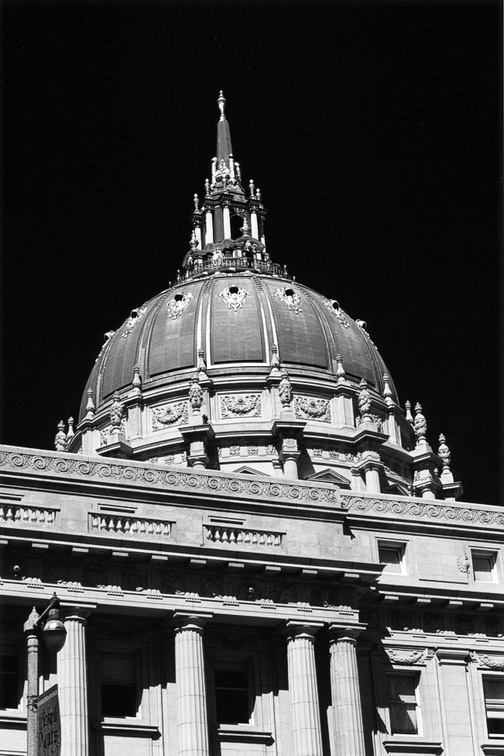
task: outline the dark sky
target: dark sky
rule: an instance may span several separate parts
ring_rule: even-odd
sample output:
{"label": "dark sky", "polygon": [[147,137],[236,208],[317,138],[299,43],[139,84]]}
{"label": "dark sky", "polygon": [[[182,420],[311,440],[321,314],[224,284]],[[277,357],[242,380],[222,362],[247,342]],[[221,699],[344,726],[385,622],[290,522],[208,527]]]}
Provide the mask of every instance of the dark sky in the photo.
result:
{"label": "dark sky", "polygon": [[382,2],[324,2],[216,1],[67,2],[4,0],[2,7],[3,61],[3,443],[52,449],[58,420],[77,414],[82,390],[107,331],[119,327],[131,310],[169,285],[189,245],[193,193],[202,193],[215,149],[218,91],[224,89],[236,160],[240,161],[245,180],[254,179],[268,208],[267,243],[272,260],[286,265],[297,279],[339,302],[353,318],[363,318],[394,379],[401,401],[422,402],[432,446],[443,431],[452,451],[454,474],[464,482],[465,500],[499,504],[499,362],[500,324],[499,291],[501,24],[499,2]]}

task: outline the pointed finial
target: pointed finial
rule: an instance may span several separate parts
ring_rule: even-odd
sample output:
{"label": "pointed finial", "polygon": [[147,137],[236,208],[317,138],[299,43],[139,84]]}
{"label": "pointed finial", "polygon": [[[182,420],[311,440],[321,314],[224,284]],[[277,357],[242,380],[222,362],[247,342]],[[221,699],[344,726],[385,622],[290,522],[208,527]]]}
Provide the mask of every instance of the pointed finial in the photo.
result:
{"label": "pointed finial", "polygon": [[413,417],[411,411],[411,403],[408,399],[405,403],[405,419],[411,423],[413,423]]}
{"label": "pointed finial", "polygon": [[446,439],[444,435],[440,433],[439,439],[440,445],[438,451],[438,455],[442,461],[442,471],[445,472],[445,470],[449,471],[451,462],[451,453],[449,448],[446,443]]}
{"label": "pointed finial", "polygon": [[244,217],[243,224],[239,231],[241,231],[243,235],[250,235],[250,227],[248,223],[247,217]]}
{"label": "pointed finial", "polygon": [[422,407],[420,403],[415,404],[415,416],[413,425],[416,437],[417,437],[417,445],[427,442],[426,441],[427,424],[425,417],[422,412]]}
{"label": "pointed finial", "polygon": [[278,368],[280,364],[279,358],[278,355],[278,348],[276,344],[272,344],[270,352],[271,352],[270,364],[272,368],[274,367]]}
{"label": "pointed finial", "polygon": [[256,197],[260,202],[261,198],[261,192],[259,188],[257,188],[256,191]]}
{"label": "pointed finial", "polygon": [[359,385],[360,389],[359,393],[358,404],[361,417],[362,420],[370,420],[371,397],[367,385],[367,381],[363,378],[362,378]]}
{"label": "pointed finial", "polygon": [[85,409],[86,411],[85,420],[93,420],[95,415],[95,405],[93,399],[93,389],[88,387],[87,394],[87,401]]}
{"label": "pointed finial", "polygon": [[195,193],[193,198],[195,210],[198,211],[199,209],[199,198],[197,193]]}
{"label": "pointed finial", "polygon": [[109,414],[112,425],[113,432],[119,432],[123,415],[123,406],[120,400],[120,395],[118,391],[116,391],[113,396],[113,400],[112,404],[110,408]]}
{"label": "pointed finial", "polygon": [[253,198],[255,197],[255,187],[254,182],[252,179],[249,181],[250,197]]}
{"label": "pointed finial", "polygon": [[64,430],[65,426],[62,420],[58,424],[57,428],[58,428],[54,441],[56,451],[66,451],[67,441],[67,437]]}
{"label": "pointed finial", "polygon": [[142,396],[142,380],[140,374],[140,367],[138,364],[134,366],[133,370],[132,389],[133,396]]}
{"label": "pointed finial", "polygon": [[392,391],[390,385],[390,379],[388,374],[383,374],[383,381],[384,385],[383,394],[384,399],[387,406],[390,406],[394,404],[392,396]]}
{"label": "pointed finial", "polygon": [[337,363],[336,376],[338,384],[346,380],[346,374],[343,365],[342,356],[338,353],[336,356]]}
{"label": "pointed finial", "polygon": [[205,193],[207,196],[210,192],[210,182],[208,178],[206,179],[205,180]]}
{"label": "pointed finial", "polygon": [[203,379],[207,379],[208,381],[208,376],[206,371],[207,369],[205,358],[205,353],[203,349],[199,347],[198,351],[197,364],[198,376],[198,380]]}
{"label": "pointed finial", "polygon": [[71,441],[75,434],[74,427],[74,418],[69,416],[68,421],[67,442],[67,443]]}
{"label": "pointed finial", "polygon": [[196,234],[195,229],[193,229],[191,237],[190,246],[192,251],[194,252],[198,247],[198,240]]}
{"label": "pointed finial", "polygon": [[219,97],[217,101],[221,113],[220,120],[222,121],[226,120],[224,112],[225,109],[226,99],[223,94],[223,90],[220,90]]}

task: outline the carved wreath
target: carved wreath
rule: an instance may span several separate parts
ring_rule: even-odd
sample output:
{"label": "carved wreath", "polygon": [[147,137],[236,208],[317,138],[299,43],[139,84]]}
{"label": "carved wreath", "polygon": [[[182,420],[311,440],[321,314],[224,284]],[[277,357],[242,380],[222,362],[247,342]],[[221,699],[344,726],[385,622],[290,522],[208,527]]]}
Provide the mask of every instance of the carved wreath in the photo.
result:
{"label": "carved wreath", "polygon": [[152,409],[152,422],[153,430],[159,430],[166,426],[173,425],[179,421],[186,422],[187,420],[187,402],[180,402]]}
{"label": "carved wreath", "polygon": [[304,397],[295,397],[295,411],[296,417],[303,418],[309,418],[321,420],[326,422],[330,421],[329,406],[329,400]]}
{"label": "carved wreath", "polygon": [[248,293],[245,289],[234,286],[225,289],[220,292],[219,296],[221,296],[228,305],[228,309],[232,309],[236,312],[239,308],[243,308],[243,304]]}
{"label": "carved wreath", "polygon": [[181,315],[188,305],[193,299],[193,295],[189,292],[182,295],[178,294],[167,302],[168,314],[168,318],[175,318]]}
{"label": "carved wreath", "polygon": [[302,299],[300,295],[296,293],[293,289],[287,288],[277,288],[275,294],[292,312],[299,313],[301,312],[301,305]]}
{"label": "carved wreath", "polygon": [[142,317],[146,309],[145,305],[141,307],[132,310],[130,316],[126,322],[122,338],[126,338],[131,332],[137,323]]}
{"label": "carved wreath", "polygon": [[324,304],[335,316],[344,327],[349,328],[349,324],[344,316],[343,312],[340,307],[338,302],[335,300],[325,300]]}
{"label": "carved wreath", "polygon": [[220,398],[221,416],[224,418],[235,416],[259,416],[261,411],[260,395],[243,395],[233,396],[224,396]]}
{"label": "carved wreath", "polygon": [[391,649],[386,649],[386,652],[389,658],[393,663],[407,665],[412,665],[417,663],[425,656],[425,649],[418,651],[411,651]]}

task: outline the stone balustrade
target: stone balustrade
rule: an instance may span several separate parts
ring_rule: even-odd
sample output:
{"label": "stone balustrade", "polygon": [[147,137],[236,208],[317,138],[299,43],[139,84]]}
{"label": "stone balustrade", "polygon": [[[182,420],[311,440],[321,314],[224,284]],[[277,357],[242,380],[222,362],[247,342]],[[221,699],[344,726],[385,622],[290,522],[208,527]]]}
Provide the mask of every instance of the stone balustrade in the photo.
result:
{"label": "stone balustrade", "polygon": [[281,547],[283,533],[279,532],[253,530],[231,526],[205,524],[206,540],[215,543],[226,545],[250,546],[251,547],[262,546]]}
{"label": "stone balustrade", "polygon": [[18,525],[22,525],[42,527],[54,527],[56,523],[57,510],[40,507],[31,507],[20,504],[4,503],[0,503],[0,522],[10,523]]}
{"label": "stone balustrade", "polygon": [[147,518],[139,518],[127,515],[91,512],[89,516],[89,531],[111,534],[142,536],[150,538],[153,537],[170,538],[173,523],[169,521],[163,521]]}

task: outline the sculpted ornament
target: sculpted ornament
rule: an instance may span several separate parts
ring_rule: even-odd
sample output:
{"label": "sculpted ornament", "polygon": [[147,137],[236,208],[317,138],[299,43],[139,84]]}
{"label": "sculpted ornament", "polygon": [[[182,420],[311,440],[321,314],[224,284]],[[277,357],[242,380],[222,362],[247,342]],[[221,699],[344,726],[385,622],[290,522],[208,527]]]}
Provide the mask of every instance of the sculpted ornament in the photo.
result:
{"label": "sculpted ornament", "polygon": [[261,415],[261,408],[260,395],[248,394],[250,395],[224,396],[220,398],[221,417],[226,418],[237,416],[251,416],[255,417]]}
{"label": "sculpted ornament", "polygon": [[116,391],[113,397],[113,401],[109,411],[109,414],[112,426],[113,431],[119,431],[124,412],[123,405],[120,400],[120,395],[118,391]]}
{"label": "sculpted ornament", "polygon": [[345,328],[349,328],[349,324],[345,317],[343,312],[340,307],[339,303],[335,300],[325,300],[324,304],[335,316],[339,321]]}
{"label": "sculpted ornament", "polygon": [[182,294],[178,294],[167,302],[168,314],[168,318],[176,318],[180,316],[187,307],[189,303],[193,300],[193,295],[189,292]]}
{"label": "sculpted ornament", "polygon": [[203,402],[203,390],[199,383],[197,378],[193,377],[190,384],[189,389],[189,401],[194,412],[199,412]]}
{"label": "sculpted ornament", "polygon": [[277,288],[275,295],[287,306],[289,310],[297,314],[301,312],[301,304],[302,300],[301,296],[296,293],[292,288]]}
{"label": "sculpted ornament", "polygon": [[479,663],[491,669],[501,670],[500,671],[504,670],[504,657],[492,657],[487,655],[479,656],[477,654],[477,659]]}
{"label": "sculpted ornament", "polygon": [[121,338],[126,338],[131,332],[137,323],[142,317],[146,309],[145,305],[141,307],[132,310],[130,315],[127,321],[126,320],[124,331]]}
{"label": "sculpted ornament", "polygon": [[152,408],[152,424],[153,430],[159,430],[166,426],[173,425],[179,421],[183,424],[187,422],[187,403],[183,401],[177,403],[169,404],[163,407]]}
{"label": "sculpted ornament", "polygon": [[219,295],[224,299],[228,306],[228,309],[232,309],[236,312],[239,308],[243,308],[243,304],[248,293],[245,289],[235,286],[231,286],[221,291]]}
{"label": "sculpted ornament", "polygon": [[422,660],[425,655],[425,649],[412,651],[393,649],[386,649],[386,652],[390,660],[394,663],[406,665],[413,665]]}
{"label": "sculpted ornament", "polygon": [[296,417],[304,419],[309,418],[323,421],[330,422],[329,400],[321,399],[316,399],[312,397],[296,397],[294,404]]}
{"label": "sculpted ornament", "polygon": [[471,563],[469,558],[467,554],[462,555],[464,556],[458,556],[457,559],[457,566],[460,571],[464,573],[468,573],[469,572]]}
{"label": "sculpted ornament", "polygon": [[278,390],[280,400],[283,407],[288,407],[292,400],[292,389],[289,377],[287,370],[283,369],[282,372],[282,377],[279,383]]}

